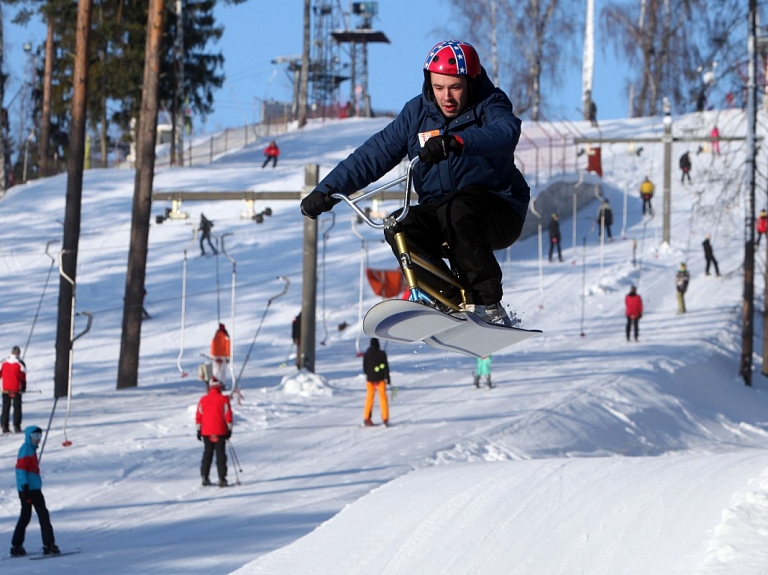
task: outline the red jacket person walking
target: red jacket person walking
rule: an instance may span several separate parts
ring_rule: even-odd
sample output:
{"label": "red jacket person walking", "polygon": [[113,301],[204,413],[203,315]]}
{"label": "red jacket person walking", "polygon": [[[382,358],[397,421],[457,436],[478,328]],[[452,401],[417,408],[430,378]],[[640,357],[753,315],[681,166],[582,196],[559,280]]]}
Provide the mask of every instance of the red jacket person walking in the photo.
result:
{"label": "red jacket person walking", "polygon": [[634,337],[635,341],[638,341],[639,331],[639,320],[642,316],[643,310],[643,305],[641,297],[636,292],[636,286],[631,286],[629,294],[625,298],[626,315],[627,319],[626,330],[626,337],[627,341],[630,341],[631,328],[634,327]]}
{"label": "red jacket person walking", "polygon": [[0,417],[0,424],[3,433],[9,433],[10,409],[13,405],[13,421],[15,433],[21,433],[22,413],[22,393],[26,391],[26,365],[20,358],[20,350],[19,346],[14,346],[9,356],[0,365],[0,379],[2,379],[2,413]]}
{"label": "red jacket person walking", "polygon": [[211,485],[209,475],[214,453],[216,458],[219,486],[226,486],[228,483],[226,478],[227,472],[226,442],[231,436],[233,421],[230,399],[222,394],[222,384],[214,377],[210,380],[208,393],[199,400],[196,413],[197,439],[204,442],[204,450],[201,465],[202,484],[206,486]]}

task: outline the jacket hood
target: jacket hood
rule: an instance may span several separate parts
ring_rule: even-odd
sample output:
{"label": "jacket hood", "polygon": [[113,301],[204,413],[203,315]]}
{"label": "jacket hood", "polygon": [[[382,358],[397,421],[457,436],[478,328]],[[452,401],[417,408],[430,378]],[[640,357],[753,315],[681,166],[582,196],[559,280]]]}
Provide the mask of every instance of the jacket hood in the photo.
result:
{"label": "jacket hood", "polygon": [[31,436],[34,432],[42,433],[42,429],[37,426],[29,426],[24,429],[25,438],[25,442],[33,446],[37,450],[37,445],[33,443]]}

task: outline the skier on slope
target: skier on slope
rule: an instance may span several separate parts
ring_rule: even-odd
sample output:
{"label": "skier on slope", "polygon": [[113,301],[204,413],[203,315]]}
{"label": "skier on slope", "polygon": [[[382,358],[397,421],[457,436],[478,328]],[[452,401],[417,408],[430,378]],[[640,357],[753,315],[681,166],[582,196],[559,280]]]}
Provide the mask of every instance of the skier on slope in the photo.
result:
{"label": "skier on slope", "polygon": [[[411,207],[407,216],[399,225],[412,249],[449,273],[443,260],[445,243],[451,251],[465,291],[466,302],[455,289],[446,285],[438,286],[448,299],[487,322],[512,325],[502,305],[502,272],[493,252],[510,246],[518,239],[527,213],[531,190],[515,165],[513,155],[521,133],[521,125],[506,94],[491,82],[473,46],[460,40],[437,43],[430,51],[423,66],[424,80],[421,94],[407,102],[393,122],[372,137],[333,169],[301,203],[302,214],[313,219],[338,203],[330,195],[337,193],[349,195],[381,178],[398,165],[405,156],[422,160],[414,167],[414,185],[420,204]],[[385,238],[396,253],[394,230],[385,230]],[[424,272],[417,268],[416,273],[423,280]]]}
{"label": "skier on slope", "polygon": [[389,413],[386,387],[391,383],[387,355],[385,351],[380,349],[379,340],[375,338],[371,338],[369,347],[366,351],[363,358],[363,368],[367,381],[367,390],[364,409],[364,426],[373,426],[372,415],[375,393],[378,389],[382,422],[386,427],[389,422]]}
{"label": "skier on slope", "polygon": [[197,439],[204,442],[204,450],[201,465],[202,486],[207,486],[211,485],[209,474],[215,452],[218,477],[218,486],[223,487],[228,485],[227,477],[227,466],[226,441],[231,437],[233,421],[232,411],[229,398],[221,393],[223,384],[213,376],[209,383],[208,393],[199,400],[196,413]]}
{"label": "skier on slope", "polygon": [[224,324],[220,322],[218,328],[211,342],[210,353],[213,363],[213,376],[224,385],[226,382],[227,368],[230,362],[230,355],[231,351],[229,335]]}
{"label": "skier on slope", "polygon": [[24,431],[26,439],[19,450],[16,465],[16,480],[19,497],[21,501],[21,512],[12,537],[11,556],[17,557],[26,555],[26,551],[23,546],[26,529],[31,519],[33,507],[37,514],[41,530],[44,555],[53,555],[61,553],[55,542],[54,532],[50,521],[50,517],[42,491],[42,482],[40,474],[39,463],[36,451],[42,438],[42,429],[36,426],[29,426]]}

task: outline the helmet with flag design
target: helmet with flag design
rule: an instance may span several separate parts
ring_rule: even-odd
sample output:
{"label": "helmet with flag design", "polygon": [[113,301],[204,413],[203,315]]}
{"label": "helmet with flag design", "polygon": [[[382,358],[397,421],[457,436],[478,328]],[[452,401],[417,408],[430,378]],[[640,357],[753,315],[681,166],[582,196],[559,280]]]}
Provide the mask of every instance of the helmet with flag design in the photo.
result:
{"label": "helmet with flag design", "polygon": [[481,73],[480,59],[474,47],[466,42],[455,40],[448,40],[436,44],[430,51],[424,63],[424,71],[450,75],[465,75],[476,79]]}

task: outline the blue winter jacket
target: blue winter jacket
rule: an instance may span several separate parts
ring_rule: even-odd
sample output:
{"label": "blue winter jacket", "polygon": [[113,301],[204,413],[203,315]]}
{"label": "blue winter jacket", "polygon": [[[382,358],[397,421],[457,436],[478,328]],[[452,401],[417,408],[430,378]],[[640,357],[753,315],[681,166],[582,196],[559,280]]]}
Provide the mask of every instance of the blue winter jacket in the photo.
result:
{"label": "blue winter jacket", "polygon": [[380,179],[399,164],[406,155],[410,159],[417,157],[421,147],[419,134],[437,130],[446,135],[457,134],[463,141],[463,151],[461,156],[451,154],[447,160],[431,166],[417,163],[414,170],[414,184],[420,203],[428,203],[452,191],[470,188],[491,191],[506,199],[524,220],[530,199],[530,189],[514,162],[514,152],[521,133],[521,120],[515,116],[511,102],[504,92],[493,85],[485,70],[481,68],[481,76],[471,88],[469,106],[457,117],[449,120],[444,116],[435,102],[427,78],[420,95],[407,102],[397,117],[381,131],[375,134],[332,170],[320,183],[316,189],[329,194],[338,193],[349,195]]}
{"label": "blue winter jacket", "polygon": [[30,426],[25,429],[25,440],[18,452],[18,457],[16,465],[16,476],[17,490],[22,491],[25,484],[31,490],[40,490],[42,487],[42,483],[36,451],[38,447],[31,439],[31,433],[38,428],[35,426]]}

